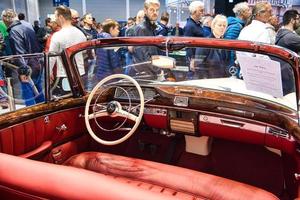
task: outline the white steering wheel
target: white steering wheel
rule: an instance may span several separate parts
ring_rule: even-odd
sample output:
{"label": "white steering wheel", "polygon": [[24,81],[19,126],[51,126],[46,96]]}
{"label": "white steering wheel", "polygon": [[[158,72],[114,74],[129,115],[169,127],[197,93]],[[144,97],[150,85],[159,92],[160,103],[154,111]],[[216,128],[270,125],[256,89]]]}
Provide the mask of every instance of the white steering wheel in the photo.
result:
{"label": "white steering wheel", "polygon": [[[103,79],[94,87],[89,96],[86,103],[85,110],[85,122],[87,129],[89,133],[92,137],[94,139],[98,142],[104,145],[115,145],[123,142],[126,140],[135,132],[139,125],[143,116],[144,108],[144,96],[141,88],[137,81],[127,75],[123,74],[113,74]],[[102,109],[96,111],[94,110],[89,114],[90,109],[90,105],[98,89],[108,82],[114,79],[125,79],[131,82],[136,88],[138,92],[140,101],[140,109],[137,109],[139,113],[135,115],[127,111],[123,110],[121,104],[117,101],[112,101],[108,102],[105,106],[102,106]],[[126,135],[117,140],[111,141],[104,140],[98,137],[94,132],[91,127],[89,120],[100,117],[108,117],[106,116],[113,117],[122,117],[128,119],[136,123],[133,126]],[[98,95],[97,99],[100,97]]]}

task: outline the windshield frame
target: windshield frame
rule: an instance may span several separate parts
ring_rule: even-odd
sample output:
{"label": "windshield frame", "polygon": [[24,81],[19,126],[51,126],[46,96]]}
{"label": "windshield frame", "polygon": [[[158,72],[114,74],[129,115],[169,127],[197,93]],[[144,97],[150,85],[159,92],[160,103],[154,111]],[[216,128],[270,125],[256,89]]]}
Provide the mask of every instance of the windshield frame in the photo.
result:
{"label": "windshield frame", "polygon": [[[150,46],[164,47],[168,49],[168,51],[172,51],[173,46],[177,47],[176,50],[178,50],[178,45],[182,46],[182,48],[187,47],[192,47],[213,48],[247,52],[254,53],[258,53],[276,57],[283,60],[291,65],[293,70],[295,80],[297,104],[299,100],[299,84],[300,86],[299,77],[299,56],[295,53],[284,48],[272,45],[254,42],[235,40],[229,40],[206,38],[184,37],[123,37],[121,38],[111,38],[99,39],[83,42],[65,49],[62,54],[65,58],[65,63],[67,67],[66,71],[69,79],[71,78],[70,83],[73,94],[78,97],[86,95],[87,93],[84,88],[83,84],[76,66],[74,61],[74,57],[78,52],[89,49],[108,47],[112,47],[116,45],[121,46]],[[297,106],[297,110],[299,110],[299,106]]]}

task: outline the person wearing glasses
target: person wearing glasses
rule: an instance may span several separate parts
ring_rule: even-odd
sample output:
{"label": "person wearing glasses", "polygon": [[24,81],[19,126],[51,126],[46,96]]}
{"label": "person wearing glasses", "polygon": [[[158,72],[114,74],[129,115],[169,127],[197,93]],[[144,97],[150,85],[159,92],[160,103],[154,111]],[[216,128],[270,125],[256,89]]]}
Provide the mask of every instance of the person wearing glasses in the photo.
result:
{"label": "person wearing glasses", "polygon": [[297,53],[299,53],[300,51],[300,37],[299,35],[295,33],[295,31],[300,25],[300,18],[299,14],[297,10],[288,10],[284,13],[283,18],[283,26],[278,32],[276,36],[276,39],[275,44],[289,49]]}
{"label": "person wearing glasses", "polygon": [[[72,25],[72,21],[71,12],[69,8],[65,6],[59,5],[61,6],[56,7],[54,14],[56,23],[62,28],[53,34],[52,38],[50,43],[49,52],[54,52],[59,53],[63,51],[64,49],[76,44],[86,41],[86,38],[82,31],[78,30],[77,28]],[[52,83],[57,81],[57,87],[54,88],[52,95],[61,96],[70,92],[64,91],[62,85],[63,87],[63,82],[66,76],[66,73],[62,61],[60,57],[50,57],[50,75]],[[82,77],[86,73],[84,63],[83,52],[78,52],[75,57],[75,60],[77,64],[79,73]],[[56,70],[53,66],[57,65]]]}
{"label": "person wearing glasses", "polygon": [[238,38],[240,40],[245,40],[255,42],[260,42],[270,44],[272,43],[272,39],[267,29],[267,25],[266,24],[269,20],[272,15],[272,7],[270,3],[268,2],[259,2],[253,7],[251,20],[252,20],[250,24],[241,30],[241,31]]}
{"label": "person wearing glasses", "polygon": [[[155,31],[157,27],[156,22],[158,18],[160,6],[160,4],[159,0],[146,0],[144,4],[144,11],[145,15],[144,17],[144,21],[142,22],[136,26],[134,35],[137,36],[155,36]],[[152,47],[137,47],[133,48],[133,63],[137,63],[144,62],[150,60],[151,55],[158,55],[158,49],[155,47],[150,46]]]}

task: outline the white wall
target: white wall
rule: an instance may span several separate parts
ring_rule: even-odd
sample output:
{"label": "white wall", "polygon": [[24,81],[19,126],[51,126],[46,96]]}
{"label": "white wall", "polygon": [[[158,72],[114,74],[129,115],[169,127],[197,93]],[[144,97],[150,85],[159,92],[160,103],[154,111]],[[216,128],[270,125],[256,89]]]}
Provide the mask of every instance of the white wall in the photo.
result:
{"label": "white wall", "polygon": [[27,0],[26,2],[27,18],[28,21],[33,24],[33,23],[35,20],[39,20],[39,12],[38,1],[36,0]]}
{"label": "white wall", "polygon": [[14,0],[15,2],[15,6],[17,14],[18,13],[24,13],[27,21],[28,19],[28,17],[26,9],[26,1],[24,0]]}
{"label": "white wall", "polygon": [[[116,20],[127,20],[126,17],[126,0],[86,0],[86,12],[91,12],[96,19],[96,20],[101,22],[105,19],[110,18],[112,18]],[[40,19],[44,21],[44,20],[49,13],[53,13],[55,8],[53,7],[52,2],[51,0],[39,0]],[[129,0],[130,7],[129,9],[130,17],[134,17],[138,11],[138,10],[143,9],[144,0]],[[80,0],[70,0],[70,8],[76,9],[82,17],[82,1]],[[161,12],[166,10],[165,5],[166,5],[164,0],[161,0]]]}
{"label": "white wall", "polygon": [[106,2],[99,0],[87,0],[86,9],[87,12],[93,14],[93,17],[95,17],[97,21],[103,21],[108,18],[111,18],[117,20],[117,21],[126,19],[126,1],[124,0],[114,0],[104,1]]}
{"label": "white wall", "polygon": [[12,8],[11,0],[1,0],[0,3],[0,15],[4,9],[8,8]]}
{"label": "white wall", "polygon": [[[0,0],[0,12],[1,14],[3,10],[9,8],[13,9],[13,1],[14,1],[15,9],[15,10],[17,13],[21,13],[21,12],[25,14],[26,20],[31,22],[32,24],[33,22],[33,21],[38,19],[38,7],[36,6],[35,5],[37,1],[37,0]],[[28,8],[27,5],[30,5]]]}

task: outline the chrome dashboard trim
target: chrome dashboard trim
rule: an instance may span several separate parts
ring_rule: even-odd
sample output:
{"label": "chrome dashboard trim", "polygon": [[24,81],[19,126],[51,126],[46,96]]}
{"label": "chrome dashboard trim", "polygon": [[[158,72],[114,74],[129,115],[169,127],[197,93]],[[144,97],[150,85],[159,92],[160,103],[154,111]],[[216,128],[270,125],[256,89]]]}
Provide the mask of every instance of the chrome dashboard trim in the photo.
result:
{"label": "chrome dashboard trim", "polygon": [[202,122],[207,123],[211,123],[224,126],[236,128],[253,131],[256,132],[263,133],[263,135],[266,131],[267,125],[263,125],[250,123],[243,121],[236,120],[219,117],[212,116],[206,115],[201,115],[200,113],[199,118],[200,123]]}
{"label": "chrome dashboard trim", "polygon": [[144,110],[144,114],[156,115],[161,116],[167,116],[167,109],[157,108],[153,108],[145,107]]}

